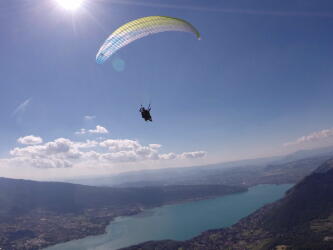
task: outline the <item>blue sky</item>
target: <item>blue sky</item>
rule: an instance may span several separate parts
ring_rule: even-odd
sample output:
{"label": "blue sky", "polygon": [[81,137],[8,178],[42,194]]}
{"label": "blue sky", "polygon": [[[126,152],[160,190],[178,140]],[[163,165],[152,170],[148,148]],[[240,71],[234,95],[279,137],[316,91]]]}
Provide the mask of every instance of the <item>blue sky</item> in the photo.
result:
{"label": "blue sky", "polygon": [[[16,147],[23,148],[30,144],[19,144],[16,139],[31,135],[42,138],[43,143],[54,142],[58,137],[77,142],[106,139],[138,141],[142,147],[151,144],[160,144],[159,153],[180,155],[186,152],[205,152],[204,158],[164,163],[152,162],[156,166],[191,165],[287,153],[302,148],[324,146],[332,143],[333,69],[333,3],[329,1],[308,0],[294,1],[218,1],[214,0],[198,1],[136,1],[134,5],[129,1],[85,0],[83,6],[74,12],[64,10],[53,0],[2,0],[0,4],[0,63],[1,73],[0,96],[0,151],[3,158],[7,160],[17,156],[9,152]],[[166,32],[139,40],[122,49],[102,66],[95,63],[95,56],[99,48],[109,34],[121,25],[136,18],[151,15],[161,15],[177,17],[188,20],[201,32],[202,40],[198,40],[186,33]],[[148,104],[151,100],[154,123],[145,123],[138,112],[140,104]],[[94,131],[98,125],[108,130],[109,134],[88,133],[79,135],[74,133],[82,129]],[[94,119],[84,119],[88,115]]]}

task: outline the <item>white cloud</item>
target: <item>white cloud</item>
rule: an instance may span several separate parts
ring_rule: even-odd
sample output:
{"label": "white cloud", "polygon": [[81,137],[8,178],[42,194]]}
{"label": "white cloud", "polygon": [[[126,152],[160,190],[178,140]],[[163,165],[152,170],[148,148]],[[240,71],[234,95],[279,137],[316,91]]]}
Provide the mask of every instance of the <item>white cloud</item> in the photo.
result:
{"label": "white cloud", "polygon": [[86,115],[85,117],[84,115],[84,119],[88,121],[93,120],[97,117],[96,116],[88,115]]}
{"label": "white cloud", "polygon": [[134,162],[139,161],[139,158],[135,151],[120,151],[118,152],[102,154],[100,155],[100,159],[103,160],[114,162]]}
{"label": "white cloud", "polygon": [[21,148],[17,147],[10,151],[10,154],[15,157],[22,157],[31,158],[35,159],[40,158],[54,157],[64,159],[77,159],[81,157],[81,153],[75,143],[67,139],[63,138],[59,138],[54,141],[46,143],[43,145],[26,146]]}
{"label": "white cloud", "polygon": [[161,146],[160,145],[157,147],[158,144],[150,144],[147,146],[142,146],[139,142],[135,140],[123,139],[119,139],[115,140],[113,139],[110,139],[103,141],[98,144],[102,147],[107,148],[109,152],[112,152],[107,156],[109,157],[111,156],[115,158],[122,158],[122,162],[125,157],[128,157],[129,161],[134,161],[134,159],[139,160],[155,160],[159,159],[158,153],[157,149]]}
{"label": "white cloud", "polygon": [[5,162],[9,166],[17,166],[43,169],[74,168],[84,166],[92,168],[97,168],[110,166],[114,167],[121,166],[118,164],[129,164],[133,163],[140,164],[150,163],[156,165],[160,162],[172,161],[188,159],[193,160],[204,157],[207,153],[203,151],[191,152],[186,152],[178,154],[172,152],[161,154],[159,151],[162,145],[154,144],[142,145],[139,141],[127,139],[109,139],[102,141],[91,140],[81,141],[74,141],[64,138],[59,138],[49,142],[43,143],[41,138],[36,136],[20,137],[19,141],[25,142],[26,146],[16,147],[10,151],[10,158],[4,159],[0,159],[0,162]]}
{"label": "white cloud", "polygon": [[149,144],[149,147],[156,149],[158,149],[162,147],[162,145],[158,144]]}
{"label": "white cloud", "polygon": [[109,150],[113,151],[130,150],[134,150],[140,147],[141,146],[137,141],[125,139],[120,140],[108,139],[109,140],[102,141],[100,144],[100,146],[109,148]]}
{"label": "white cloud", "polygon": [[27,136],[18,138],[17,142],[21,144],[28,145],[32,145],[41,144],[43,141],[44,140],[40,137],[32,135]]}
{"label": "white cloud", "polygon": [[94,134],[107,134],[109,133],[107,129],[104,127],[98,125],[97,124],[96,129],[92,130],[90,130],[87,132]]}
{"label": "white cloud", "polygon": [[163,160],[172,160],[177,158],[177,155],[174,153],[169,153],[167,154],[163,154],[159,155],[159,158]]}
{"label": "white cloud", "polygon": [[77,142],[76,144],[77,148],[81,148],[84,149],[97,147],[99,144],[100,143],[94,140],[87,140],[84,142]]}
{"label": "white cloud", "polygon": [[284,146],[291,146],[303,144],[311,142],[314,142],[322,140],[333,136],[333,128],[329,129],[325,129],[320,131],[314,132],[308,135],[304,136],[301,137],[294,141],[285,143]]}
{"label": "white cloud", "polygon": [[13,111],[12,116],[15,116],[16,114],[24,112],[29,104],[30,104],[31,100],[31,98],[27,99],[19,105],[18,104],[17,108]]}
{"label": "white cloud", "polygon": [[195,152],[186,152],[181,154],[180,157],[183,159],[196,159],[205,157],[207,153],[204,151],[197,151]]}
{"label": "white cloud", "polygon": [[91,129],[89,130],[82,128],[78,131],[74,133],[78,135],[91,134],[108,134],[109,132],[106,128],[99,125],[97,125],[95,129]]}

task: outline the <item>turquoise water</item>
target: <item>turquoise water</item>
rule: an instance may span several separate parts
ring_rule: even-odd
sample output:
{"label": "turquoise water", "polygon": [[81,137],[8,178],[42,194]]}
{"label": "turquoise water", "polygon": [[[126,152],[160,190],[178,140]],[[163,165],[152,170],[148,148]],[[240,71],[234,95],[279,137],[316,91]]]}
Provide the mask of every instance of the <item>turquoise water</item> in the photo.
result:
{"label": "turquoise water", "polygon": [[230,195],[214,199],[197,201],[174,205],[169,205],[148,210],[135,216],[125,217],[117,217],[107,228],[107,233],[103,235],[86,237],[86,238],[72,241],[47,248],[47,250],[111,250],[151,240],[160,240],[164,239],[185,240],[193,237],[209,229],[227,227],[235,223],[240,219],[246,216],[266,204],[281,198],[284,194],[292,185],[287,184],[283,185],[260,185],[250,188],[248,192]]}

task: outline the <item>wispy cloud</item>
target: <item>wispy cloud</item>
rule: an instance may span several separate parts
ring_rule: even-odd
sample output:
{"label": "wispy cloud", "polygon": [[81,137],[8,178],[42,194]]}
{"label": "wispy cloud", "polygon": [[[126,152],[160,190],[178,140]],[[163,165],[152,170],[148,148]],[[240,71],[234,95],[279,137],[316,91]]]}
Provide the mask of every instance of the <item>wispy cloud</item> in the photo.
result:
{"label": "wispy cloud", "polygon": [[299,138],[294,141],[288,142],[283,145],[285,146],[291,146],[303,144],[311,142],[314,142],[326,139],[330,137],[333,137],[333,128],[329,129],[325,129],[320,131],[317,131],[305,136],[303,136]]}
{"label": "wispy cloud", "polygon": [[97,125],[95,129],[91,129],[87,130],[87,129],[82,128],[78,131],[74,133],[77,135],[92,134],[108,134],[109,132],[105,127],[98,125]]}
{"label": "wispy cloud", "polygon": [[16,116],[17,114],[25,112],[26,109],[30,103],[32,99],[30,98],[27,99],[19,105],[18,104],[17,108],[13,111],[12,116]]}
{"label": "wispy cloud", "polygon": [[90,121],[95,119],[96,117],[97,116],[90,115],[86,115],[85,117],[84,115],[84,120]]}

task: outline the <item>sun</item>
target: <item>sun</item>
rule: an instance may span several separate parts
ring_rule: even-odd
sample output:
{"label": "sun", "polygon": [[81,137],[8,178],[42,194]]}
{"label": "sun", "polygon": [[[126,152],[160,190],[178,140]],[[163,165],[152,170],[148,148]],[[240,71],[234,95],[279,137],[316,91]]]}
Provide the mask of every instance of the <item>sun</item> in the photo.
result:
{"label": "sun", "polygon": [[79,8],[82,4],[84,0],[55,0],[60,6],[67,10],[69,10],[73,11]]}

